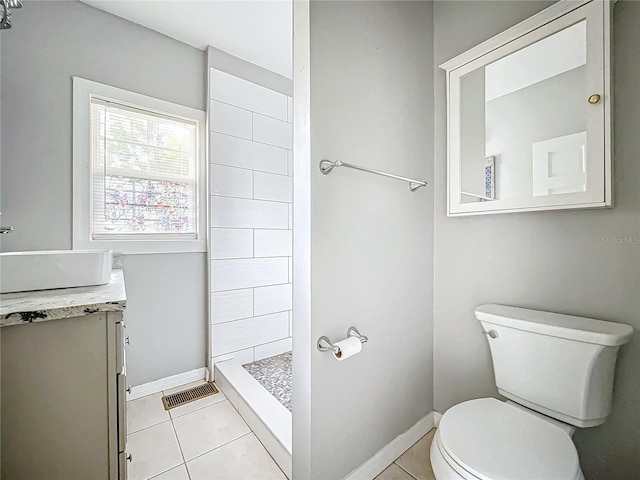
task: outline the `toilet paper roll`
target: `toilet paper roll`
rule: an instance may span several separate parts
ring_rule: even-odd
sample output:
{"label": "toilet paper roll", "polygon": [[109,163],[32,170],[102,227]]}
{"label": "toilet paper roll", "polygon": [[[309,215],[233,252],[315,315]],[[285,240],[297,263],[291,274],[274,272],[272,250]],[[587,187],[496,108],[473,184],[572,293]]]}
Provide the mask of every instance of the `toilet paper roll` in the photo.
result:
{"label": "toilet paper roll", "polygon": [[359,353],[362,349],[362,344],[360,340],[356,337],[351,337],[344,340],[336,342],[334,345],[338,347],[339,349],[337,353],[333,353],[334,357],[339,361],[342,361],[355,355]]}

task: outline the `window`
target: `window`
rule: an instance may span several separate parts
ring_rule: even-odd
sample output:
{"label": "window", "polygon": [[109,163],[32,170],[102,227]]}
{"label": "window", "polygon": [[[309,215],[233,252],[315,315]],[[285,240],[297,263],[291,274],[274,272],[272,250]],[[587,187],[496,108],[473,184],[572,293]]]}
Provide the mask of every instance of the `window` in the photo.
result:
{"label": "window", "polygon": [[74,249],[109,248],[127,253],[148,253],[194,251],[205,251],[204,187],[203,146],[204,112],[78,78],[74,78]]}

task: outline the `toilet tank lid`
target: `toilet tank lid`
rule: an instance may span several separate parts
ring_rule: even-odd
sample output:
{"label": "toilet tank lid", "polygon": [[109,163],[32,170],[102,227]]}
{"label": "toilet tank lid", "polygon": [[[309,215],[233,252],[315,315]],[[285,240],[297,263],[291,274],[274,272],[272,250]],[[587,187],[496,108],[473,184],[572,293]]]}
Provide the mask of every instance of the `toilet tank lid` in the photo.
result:
{"label": "toilet tank lid", "polygon": [[633,332],[633,327],[623,324],[581,317],[495,304],[484,304],[475,309],[475,315],[478,320],[526,331],[578,341],[606,346],[619,346],[627,343]]}

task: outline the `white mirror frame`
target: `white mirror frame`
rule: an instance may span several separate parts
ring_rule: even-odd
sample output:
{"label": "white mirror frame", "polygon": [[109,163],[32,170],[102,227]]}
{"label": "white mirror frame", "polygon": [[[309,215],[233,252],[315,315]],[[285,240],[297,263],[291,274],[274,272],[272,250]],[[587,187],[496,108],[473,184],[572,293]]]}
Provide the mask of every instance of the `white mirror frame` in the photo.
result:
{"label": "white mirror frame", "polygon": [[[454,216],[584,208],[613,207],[612,184],[612,152],[611,129],[612,122],[611,73],[611,11],[613,3],[609,0],[562,0],[557,3],[496,36],[444,63],[440,67],[446,70],[447,98],[448,175],[447,182],[447,216]],[[603,135],[590,135],[588,149],[588,155],[589,186],[586,192],[572,193],[539,198],[534,202],[529,199],[514,199],[467,203],[461,203],[460,152],[460,77],[577,22],[582,17],[591,22],[587,32],[587,65],[598,67],[598,85],[588,85],[602,97],[595,115],[589,115],[587,128],[588,132],[601,131]],[[601,44],[602,48],[593,47]]]}

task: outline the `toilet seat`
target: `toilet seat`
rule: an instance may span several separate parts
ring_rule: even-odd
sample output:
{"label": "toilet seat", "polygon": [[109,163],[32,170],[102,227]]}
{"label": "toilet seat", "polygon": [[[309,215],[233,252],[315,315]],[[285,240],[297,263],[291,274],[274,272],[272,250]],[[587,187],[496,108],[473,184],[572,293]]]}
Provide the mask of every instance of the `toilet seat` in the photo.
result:
{"label": "toilet seat", "polygon": [[558,427],[544,420],[513,406],[492,398],[485,398],[464,402],[453,407],[446,412],[440,421],[432,449],[437,449],[444,460],[461,478],[487,480],[528,480],[539,479],[572,480],[583,478],[579,465],[578,455],[570,436]]}

